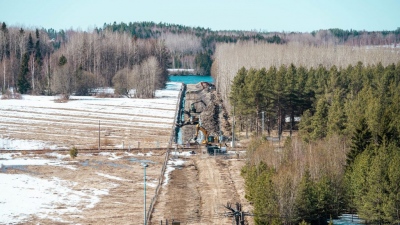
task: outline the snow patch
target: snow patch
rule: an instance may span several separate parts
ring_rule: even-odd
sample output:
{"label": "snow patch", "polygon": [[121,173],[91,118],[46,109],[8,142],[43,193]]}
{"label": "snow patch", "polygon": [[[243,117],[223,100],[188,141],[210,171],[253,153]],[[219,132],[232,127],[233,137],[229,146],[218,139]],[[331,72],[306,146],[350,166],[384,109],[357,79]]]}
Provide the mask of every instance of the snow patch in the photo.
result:
{"label": "snow patch", "polygon": [[[72,182],[61,180],[55,177],[51,180],[42,179],[27,175],[21,174],[8,174],[0,173],[0,185],[2,193],[0,196],[0,213],[1,223],[7,224],[24,223],[32,215],[57,221],[63,221],[59,218],[62,214],[69,213],[75,214],[82,211],[82,207],[90,208],[95,206],[100,200],[99,196],[108,194],[108,190],[104,190],[90,189],[78,191],[72,189],[76,184]],[[59,206],[66,206],[61,208]]]}
{"label": "snow patch", "polygon": [[72,170],[77,170],[77,167],[72,165],[57,165],[57,166],[65,168]]}
{"label": "snow patch", "polygon": [[59,146],[56,145],[52,145],[48,143],[39,141],[31,140],[17,140],[5,138],[0,138],[0,149],[9,150],[36,150],[51,149],[55,149]]}
{"label": "snow patch", "polygon": [[112,152],[100,152],[99,155],[105,156],[109,156],[111,157],[107,159],[112,160],[117,160],[122,158],[125,157],[121,155],[117,156],[116,153]]}
{"label": "snow patch", "polygon": [[71,156],[69,155],[61,154],[57,152],[53,152],[49,153],[46,153],[47,157],[48,156],[54,157],[61,160],[62,159],[68,158]]}
{"label": "snow patch", "polygon": [[19,153],[3,153],[1,154],[0,155],[0,159],[7,160],[14,159],[12,158],[20,156],[23,154]]}
{"label": "snow patch", "polygon": [[0,164],[1,164],[4,166],[34,166],[53,165],[60,165],[61,162],[45,159],[11,159],[7,160],[0,160]]}
{"label": "snow patch", "polygon": [[178,167],[183,166],[185,162],[184,160],[180,159],[169,159],[167,163],[167,165],[164,176],[164,180],[163,185],[167,185],[169,181],[169,177],[170,173]]}
{"label": "snow patch", "polygon": [[194,155],[190,152],[192,151],[184,151],[182,152],[175,151],[171,152],[171,155],[174,156],[182,156],[187,157],[192,156]]}
{"label": "snow patch", "polygon": [[129,181],[129,180],[115,176],[110,175],[102,173],[97,172],[96,174],[100,176],[108,178],[113,180],[124,181]]}

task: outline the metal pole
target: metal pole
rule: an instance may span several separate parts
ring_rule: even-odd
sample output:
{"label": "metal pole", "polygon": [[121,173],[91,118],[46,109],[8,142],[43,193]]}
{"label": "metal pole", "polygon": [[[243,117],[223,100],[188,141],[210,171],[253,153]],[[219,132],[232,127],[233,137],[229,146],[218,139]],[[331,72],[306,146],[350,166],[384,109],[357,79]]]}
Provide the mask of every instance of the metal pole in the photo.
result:
{"label": "metal pole", "polygon": [[219,104],[219,112],[218,116],[219,128],[219,138],[218,136],[219,141],[217,142],[221,143],[222,132],[221,129],[221,124],[220,115],[222,111],[222,104]]}
{"label": "metal pole", "polygon": [[235,136],[234,132],[235,126],[235,104],[233,107],[233,117],[232,132],[232,146],[230,147],[234,148],[235,146]]}
{"label": "metal pole", "polygon": [[146,225],[146,166],[144,166],[144,225]]}
{"label": "metal pole", "polygon": [[263,135],[264,129],[264,110],[262,113],[262,130],[261,135]]}
{"label": "metal pole", "polygon": [[148,167],[148,164],[144,163],[140,164],[144,167],[144,225],[148,224],[147,223],[146,206],[146,167]]}

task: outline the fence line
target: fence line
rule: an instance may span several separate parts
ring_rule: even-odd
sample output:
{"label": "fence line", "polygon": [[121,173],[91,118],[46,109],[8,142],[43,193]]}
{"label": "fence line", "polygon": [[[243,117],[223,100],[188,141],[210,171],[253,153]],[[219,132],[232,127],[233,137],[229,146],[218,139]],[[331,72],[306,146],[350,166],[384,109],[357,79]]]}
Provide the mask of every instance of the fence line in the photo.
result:
{"label": "fence line", "polygon": [[161,172],[159,181],[155,191],[155,194],[152,199],[148,210],[147,213],[146,218],[147,224],[150,219],[153,211],[154,210],[154,206],[156,202],[160,191],[163,183],[164,181],[164,175],[169,157],[169,151],[167,151],[165,155],[165,158],[163,166]]}
{"label": "fence line", "polygon": [[164,181],[164,175],[168,161],[170,152],[170,148],[172,148],[172,144],[175,139],[176,135],[176,125],[178,116],[180,116],[180,106],[182,102],[182,95],[186,90],[186,85],[182,83],[182,87],[180,92],[178,96],[178,100],[176,108],[176,113],[172,127],[173,132],[172,132],[165,156],[164,162],[162,168],[158,184],[155,191],[155,194],[152,199],[146,216],[146,222],[148,223],[152,215],[154,208],[154,206],[156,202],[163,183]]}

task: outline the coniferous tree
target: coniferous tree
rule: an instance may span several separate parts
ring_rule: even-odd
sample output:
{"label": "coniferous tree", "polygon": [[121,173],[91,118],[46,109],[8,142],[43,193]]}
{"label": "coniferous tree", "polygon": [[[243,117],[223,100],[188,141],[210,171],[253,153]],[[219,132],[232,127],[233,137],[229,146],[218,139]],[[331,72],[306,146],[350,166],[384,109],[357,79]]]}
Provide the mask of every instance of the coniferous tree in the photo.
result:
{"label": "coniferous tree", "polygon": [[201,75],[209,75],[211,74],[211,70],[212,60],[211,55],[208,53],[200,53],[196,55],[195,60],[195,64],[197,68]]}
{"label": "coniferous tree", "polygon": [[26,94],[30,89],[30,84],[27,78],[27,75],[29,71],[29,67],[28,65],[29,61],[29,57],[28,53],[25,53],[23,56],[21,64],[20,71],[17,82],[18,88],[19,93],[24,94]]}
{"label": "coniferous tree", "polygon": [[274,170],[268,167],[264,162],[260,162],[259,164],[255,165],[246,165],[242,170],[242,176],[245,177],[246,193],[245,197],[254,204],[254,218],[255,224],[280,224],[279,213],[279,209],[277,199],[277,197],[272,179],[274,174]]}
{"label": "coniferous tree", "polygon": [[311,135],[314,129],[312,124],[313,120],[312,114],[310,110],[307,110],[302,114],[301,119],[301,120],[299,124],[299,133],[301,137],[304,142],[309,143],[312,139]]}
{"label": "coniferous tree", "polygon": [[291,63],[287,70],[287,72],[285,78],[285,97],[287,105],[287,109],[289,117],[290,131],[290,137],[292,134],[292,132],[295,126],[295,115],[298,111],[299,99],[299,95],[296,89],[297,76],[296,67],[292,64]]}
{"label": "coniferous tree", "polygon": [[370,168],[371,157],[370,156],[369,150],[365,150],[365,151],[357,156],[354,161],[351,168],[346,171],[347,187],[347,192],[348,200],[347,198],[348,206],[350,212],[354,212],[358,210],[362,207],[363,203],[362,198],[366,194],[368,187],[365,185],[367,181],[367,175]]}
{"label": "coniferous tree", "polygon": [[313,130],[311,137],[315,140],[320,139],[326,137],[327,133],[328,112],[329,109],[328,104],[325,98],[321,97],[317,102],[316,111],[312,118],[312,122]]}
{"label": "coniferous tree", "polygon": [[335,212],[335,210],[334,205],[339,203],[339,201],[334,198],[335,191],[334,189],[334,185],[330,178],[329,179],[328,174],[325,174],[315,184],[315,188],[317,201],[316,206],[317,210],[318,220],[322,223],[326,223],[326,222],[330,217],[331,216],[335,216],[335,217],[339,216],[337,212]]}
{"label": "coniferous tree", "polygon": [[266,76],[266,72],[265,68],[258,70],[250,69],[245,79],[245,86],[247,95],[246,96],[246,104],[248,109],[248,113],[253,115],[256,120],[256,130],[258,135],[259,127],[259,116],[262,110],[265,103]]}
{"label": "coniferous tree", "polygon": [[37,38],[35,46],[35,62],[37,66],[35,67],[37,67],[37,71],[41,71],[41,67],[43,64],[42,54],[40,44],[39,32],[37,28],[36,30],[36,38]]}
{"label": "coniferous tree", "polygon": [[356,129],[354,134],[352,135],[351,140],[350,150],[347,154],[346,164],[347,166],[351,166],[354,162],[357,156],[366,150],[368,146],[372,143],[372,134],[364,118],[362,118],[359,122]]}
{"label": "coniferous tree", "polygon": [[370,169],[368,170],[366,182],[364,185],[368,187],[365,194],[361,199],[362,203],[358,209],[360,216],[366,219],[370,222],[381,224],[389,222],[385,219],[384,212],[384,207],[386,203],[389,199],[387,188],[387,175],[388,155],[387,147],[382,146],[381,148],[375,148],[374,153],[371,158]]}
{"label": "coniferous tree", "polygon": [[265,102],[266,114],[267,124],[268,136],[270,136],[271,130],[272,130],[274,125],[273,122],[273,118],[276,118],[275,99],[275,94],[274,87],[275,83],[274,81],[277,75],[277,69],[275,66],[271,66],[268,70],[267,72],[266,85],[266,90],[264,90],[266,99]]}
{"label": "coniferous tree", "polygon": [[312,108],[312,105],[315,100],[315,94],[314,90],[310,87],[309,87],[307,82],[309,74],[308,70],[305,67],[301,66],[296,70],[296,75],[298,80],[296,84],[296,88],[298,97],[298,102],[296,102],[298,112],[296,113],[298,117],[299,116],[303,115],[304,112]]}
{"label": "coniferous tree", "polygon": [[248,72],[243,66],[237,73],[237,74],[232,82],[232,86],[230,95],[230,99],[233,105],[235,106],[235,110],[238,114],[242,114],[244,109],[245,109],[244,103],[245,101],[244,97],[245,91],[244,86],[245,88],[245,79]]}
{"label": "coniferous tree", "polygon": [[312,181],[310,173],[308,169],[307,169],[304,173],[298,188],[298,192],[297,194],[295,203],[296,207],[296,213],[297,221],[299,222],[303,220],[309,223],[311,223],[317,220],[318,219],[317,208],[317,197],[314,185],[314,182]]}
{"label": "coniferous tree", "polygon": [[391,150],[390,159],[387,170],[388,174],[388,184],[387,188],[388,192],[388,197],[387,201],[384,205],[385,218],[389,221],[394,224],[400,224],[400,169],[399,171],[400,165],[400,148],[398,147],[390,146],[394,149]]}
{"label": "coniferous tree", "polygon": [[344,134],[345,127],[346,121],[346,116],[343,107],[342,96],[341,89],[335,89],[334,94],[333,92],[333,97],[331,105],[329,108],[327,126],[327,131],[328,135],[332,135],[336,134],[340,135]]}
{"label": "coniferous tree", "polygon": [[287,68],[285,65],[281,65],[281,66],[277,72],[274,81],[274,101],[275,109],[277,117],[277,127],[279,138],[281,137],[283,130],[283,126],[285,122],[285,99],[286,101],[285,94],[285,77],[287,73]]}
{"label": "coniferous tree", "polygon": [[34,46],[33,39],[31,33],[29,33],[29,35],[27,45],[27,50],[30,56],[32,54],[34,50]]}

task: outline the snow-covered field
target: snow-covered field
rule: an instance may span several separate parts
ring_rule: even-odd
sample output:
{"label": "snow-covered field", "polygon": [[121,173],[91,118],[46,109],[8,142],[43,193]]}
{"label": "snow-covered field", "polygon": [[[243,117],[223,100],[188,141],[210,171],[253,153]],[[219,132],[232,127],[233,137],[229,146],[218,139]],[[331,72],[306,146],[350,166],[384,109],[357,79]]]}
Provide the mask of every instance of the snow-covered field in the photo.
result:
{"label": "snow-covered field", "polygon": [[70,101],[66,103],[55,103],[55,97],[49,96],[35,96],[23,95],[23,100],[0,100],[0,149],[46,149],[69,148],[73,146],[84,148],[93,148],[98,146],[99,126],[100,122],[100,143],[102,148],[129,147],[163,147],[167,146],[171,134],[179,92],[182,83],[169,82],[165,90],[158,90],[154,99],[105,98],[72,96]]}
{"label": "snow-covered field", "polygon": [[[68,103],[56,103],[54,97],[24,95],[22,100],[0,100],[0,224],[131,224],[134,218],[142,218],[143,202],[143,169],[140,162],[145,162],[150,165],[147,169],[147,200],[150,202],[158,182],[164,158],[163,152],[122,152],[78,153],[77,159],[70,159],[67,152],[52,151],[48,149],[69,148],[73,146],[80,148],[97,148],[99,135],[99,120],[101,148],[123,148],[148,147],[165,147],[170,139],[181,83],[169,82],[165,90],[157,90],[155,99],[103,98],[72,96]],[[41,151],[33,153],[4,153],[4,149],[8,150],[29,149],[47,149],[45,152]]]}
{"label": "snow-covered field", "polygon": [[131,152],[103,152],[96,154],[78,154],[77,158],[72,160],[66,153],[59,153],[55,151],[44,154],[0,153],[0,224],[130,224],[133,218],[141,218],[143,206],[143,169],[140,162],[147,162],[151,165],[147,169],[147,185],[148,191],[147,198],[149,202],[153,196],[156,187],[163,162],[164,155],[159,152],[155,154],[149,152],[145,153]]}

